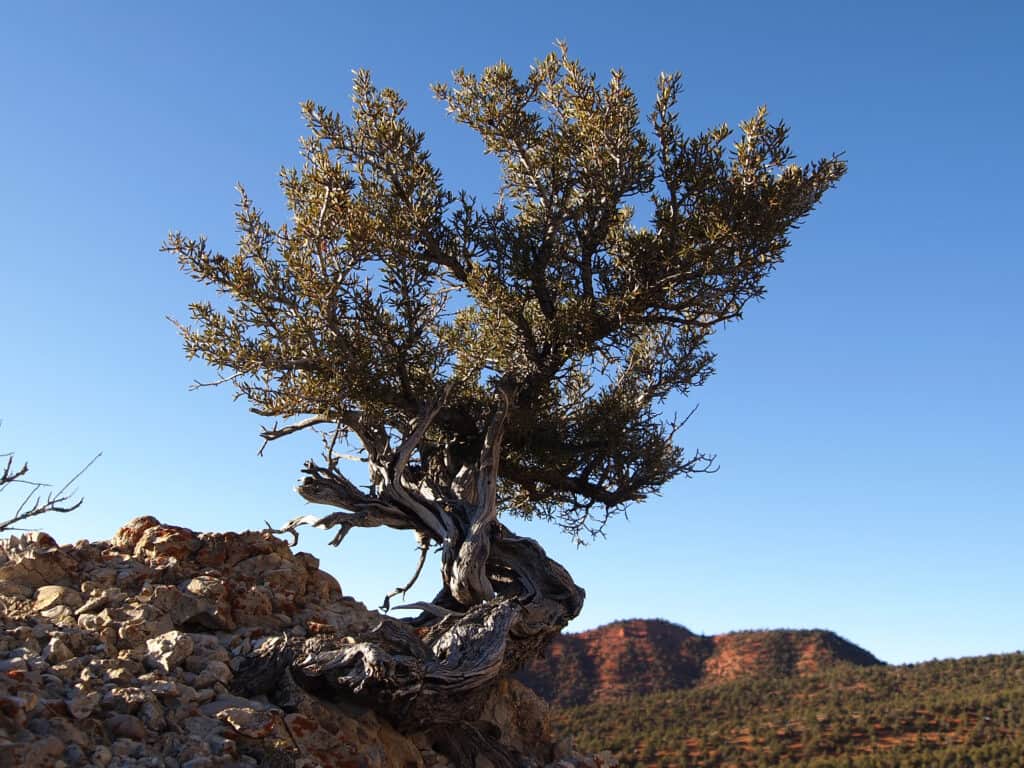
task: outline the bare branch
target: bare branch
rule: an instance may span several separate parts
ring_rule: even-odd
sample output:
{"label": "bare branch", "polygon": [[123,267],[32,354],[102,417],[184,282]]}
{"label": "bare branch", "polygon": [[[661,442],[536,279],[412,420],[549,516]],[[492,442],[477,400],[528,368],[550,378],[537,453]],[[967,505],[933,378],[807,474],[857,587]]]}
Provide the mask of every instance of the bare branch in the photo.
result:
{"label": "bare branch", "polygon": [[24,497],[12,516],[4,521],[0,522],[0,532],[7,530],[21,530],[17,525],[29,519],[49,512],[60,513],[68,513],[79,508],[85,499],[72,500],[78,491],[71,489],[73,483],[101,457],[102,451],[93,458],[57,491],[49,493],[44,497],[39,494],[40,490],[48,485],[24,479],[30,469],[26,463],[18,470],[12,470],[13,455],[9,455],[5,466],[0,476],[0,492],[13,483],[22,483],[31,486],[28,494]]}
{"label": "bare branch", "polygon": [[264,440],[257,454],[262,456],[264,450],[271,441],[287,436],[319,424],[334,423],[336,420],[324,415],[316,415],[279,427],[276,422],[273,427],[261,429],[260,435]]}
{"label": "bare branch", "polygon": [[8,485],[17,481],[29,472],[28,464],[23,464],[21,468],[16,470],[12,470],[13,460],[13,454],[6,454],[8,459],[2,474],[0,474],[0,491],[4,490]]}
{"label": "bare branch", "polygon": [[210,382],[203,382],[195,379],[189,389],[191,392],[202,388],[219,386],[236,380],[242,376],[246,375],[247,371],[236,371],[235,373]]}
{"label": "bare branch", "polygon": [[390,608],[390,598],[400,595],[404,596],[414,585],[418,579],[425,564],[430,544],[429,539],[421,535],[418,535],[418,541],[419,557],[417,566],[411,579],[403,586],[397,587],[386,595],[381,606],[381,610],[388,612]]}
{"label": "bare branch", "polygon": [[328,423],[333,423],[337,420],[323,415],[314,415],[302,420],[278,427],[276,422],[273,428],[264,428],[259,435],[267,442],[289,435],[316,425]]}

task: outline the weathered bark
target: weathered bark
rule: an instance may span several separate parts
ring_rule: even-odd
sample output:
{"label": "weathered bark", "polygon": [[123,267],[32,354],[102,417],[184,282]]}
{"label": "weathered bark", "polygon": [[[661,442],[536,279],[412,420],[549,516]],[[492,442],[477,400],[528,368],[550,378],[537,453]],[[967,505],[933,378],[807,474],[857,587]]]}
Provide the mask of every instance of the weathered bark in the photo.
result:
{"label": "weathered bark", "polygon": [[[386,616],[376,628],[358,637],[314,637],[264,649],[239,674],[235,684],[246,693],[285,691],[284,678],[324,697],[354,700],[388,718],[401,731],[442,729],[455,763],[463,751],[488,754],[496,765],[516,765],[515,760],[488,729],[475,726],[481,707],[497,682],[540,653],[582,608],[584,594],[561,565],[550,559],[536,541],[515,535],[497,520],[498,465],[508,399],[503,393],[486,431],[476,462],[430,478],[422,465],[421,442],[443,401],[444,393],[408,426],[399,446],[393,448],[385,436],[351,417],[345,427],[357,433],[367,452],[372,489],[364,492],[335,469],[308,464],[298,492],[308,501],[332,505],[345,510],[319,518],[310,515],[294,520],[284,530],[292,532],[302,524],[340,528],[332,543],[338,544],[352,527],[385,526],[416,531],[422,551],[433,542],[442,548],[442,590],[417,618],[401,621]],[[411,468],[410,463],[419,448],[421,464]]]}
{"label": "weathered bark", "polygon": [[[490,685],[501,676],[512,672],[542,651],[546,644],[581,610],[584,594],[561,565],[549,559],[535,540],[514,535],[498,524],[492,537],[488,574],[498,586],[495,598],[461,611],[445,589],[434,603],[440,607],[452,606],[450,615],[439,617],[426,612],[408,623],[387,617],[367,635],[355,638],[314,637],[288,649],[289,661],[280,662],[281,648],[271,652],[280,668],[288,667],[310,685],[357,698],[392,717],[400,727],[421,729],[435,724],[460,722],[471,718],[477,696],[486,696]],[[249,669],[256,688],[272,687],[273,675],[264,670],[265,664]]]}
{"label": "weathered bark", "polygon": [[516,766],[521,763],[501,743],[500,736],[478,723],[480,710],[497,682],[540,653],[550,641],[581,610],[584,594],[561,565],[547,557],[537,541],[512,534],[499,523],[494,523],[488,541],[487,579],[494,585],[495,597],[467,608],[454,599],[446,587],[433,603],[452,612],[442,617],[426,611],[413,621],[401,621],[385,616],[375,628],[357,637],[319,636],[267,648],[249,659],[234,681],[239,693],[282,695],[292,681],[319,696],[340,700],[353,700],[385,716],[398,730],[407,732],[437,729],[444,735],[441,746],[458,766],[461,754],[486,754],[496,766]]}

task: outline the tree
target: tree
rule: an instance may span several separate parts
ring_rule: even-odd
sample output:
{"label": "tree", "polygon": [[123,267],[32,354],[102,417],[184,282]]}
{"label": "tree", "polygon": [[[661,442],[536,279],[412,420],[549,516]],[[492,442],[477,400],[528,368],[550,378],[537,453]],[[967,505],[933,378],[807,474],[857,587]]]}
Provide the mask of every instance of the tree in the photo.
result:
{"label": "tree", "polygon": [[[423,639],[385,623],[392,635],[329,650],[302,668],[413,722],[463,717],[495,678],[540,650],[581,608],[584,593],[534,540],[513,535],[499,515],[547,518],[576,538],[599,533],[610,516],[656,492],[669,478],[710,470],[713,456],[686,452],[675,441],[684,420],[666,418],[661,411],[670,393],[687,393],[713,373],[709,336],[764,293],[764,279],[783,258],[788,233],[844,174],[846,164],[835,156],[801,167],[794,164],[784,123],[769,124],[764,107],[745,123],[731,151],[727,125],[687,137],[675,111],[681,76],[662,74],[646,126],[635,95],[617,69],[604,86],[560,45],[520,80],[504,62],[475,75],[461,70],[433,91],[455,120],[476,132],[501,169],[501,185],[494,205],[446,187],[396,91],[377,88],[366,71],[355,73],[351,119],[311,102],[302,106],[309,129],[300,168],[283,170],[280,180],[292,221],[275,228],[240,189],[237,253],[225,257],[200,239],[174,232],[164,245],[189,275],[225,296],[221,307],[207,301],[190,305],[192,325],[180,327],[188,357],[200,357],[223,374],[255,413],[277,420],[261,433],[266,442],[315,428],[324,433],[324,458],[306,463],[298,491],[307,501],[339,508],[332,514],[297,518],[286,529],[309,523],[338,530],[335,545],[354,527],[384,526],[416,532],[424,556],[431,544],[442,548],[442,591],[415,621]],[[370,485],[362,489],[340,467],[343,447],[365,461]],[[637,207],[651,210],[648,224],[635,224]]]}

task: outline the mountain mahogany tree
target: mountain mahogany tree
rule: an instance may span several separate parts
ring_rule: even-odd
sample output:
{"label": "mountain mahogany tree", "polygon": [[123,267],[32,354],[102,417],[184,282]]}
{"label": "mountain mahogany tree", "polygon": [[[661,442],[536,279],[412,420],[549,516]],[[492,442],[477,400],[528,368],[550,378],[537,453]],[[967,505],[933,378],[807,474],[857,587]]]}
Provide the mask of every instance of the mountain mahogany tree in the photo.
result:
{"label": "mountain mahogany tree", "polygon": [[[411,622],[384,621],[374,634],[346,642],[316,639],[281,662],[296,679],[370,702],[410,727],[465,720],[494,681],[543,647],[581,608],[584,593],[535,541],[514,535],[503,523],[510,515],[548,519],[576,538],[599,533],[609,516],[655,492],[672,477],[708,470],[712,456],[684,452],[675,439],[683,422],[663,417],[665,398],[701,385],[712,372],[711,334],[763,294],[765,278],[782,259],[789,232],[843,175],[846,164],[835,157],[798,167],[787,144],[788,129],[759,109],[734,138],[726,125],[688,136],[676,116],[679,74],[662,75],[647,118],[619,70],[602,85],[560,46],[519,79],[505,62],[474,75],[460,70],[433,91],[455,121],[473,130],[500,166],[501,184],[493,204],[447,187],[396,91],[376,88],[366,71],[355,73],[352,114],[346,117],[311,102],[302,106],[310,133],[303,143],[303,164],[280,175],[291,220],[275,227],[241,191],[236,255],[222,256],[203,239],[173,233],[165,245],[187,273],[225,298],[191,305],[192,325],[181,327],[186,353],[215,367],[257,414],[276,420],[261,433],[266,441],[309,430],[322,433],[324,459],[307,463],[298,491],[304,499],[339,511],[293,520],[283,531],[305,524],[338,529],[333,544],[357,527],[383,526],[414,531],[424,555],[431,545],[442,548],[442,592]],[[341,467],[351,453],[365,463],[369,484],[360,487]],[[634,204],[650,214],[639,223]]]}

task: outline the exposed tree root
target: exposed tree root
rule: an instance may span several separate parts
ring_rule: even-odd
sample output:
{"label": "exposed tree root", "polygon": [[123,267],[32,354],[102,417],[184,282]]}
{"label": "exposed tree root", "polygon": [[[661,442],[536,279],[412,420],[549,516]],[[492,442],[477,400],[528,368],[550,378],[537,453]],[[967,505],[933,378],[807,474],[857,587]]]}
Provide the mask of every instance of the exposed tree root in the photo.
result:
{"label": "exposed tree root", "polygon": [[[402,732],[422,731],[446,727],[441,744],[456,764],[461,766],[460,754],[487,754],[496,766],[518,765],[495,735],[473,725],[496,683],[542,651],[551,638],[580,612],[585,592],[573,583],[564,567],[546,557],[538,542],[511,534],[504,526],[496,525],[489,544],[488,576],[498,593],[493,599],[441,617],[425,612],[411,622],[385,617],[375,628],[357,637],[317,636],[264,647],[248,659],[236,677],[237,692],[249,695],[260,693],[281,697],[293,683],[322,698],[355,701],[388,718]],[[455,603],[445,591],[435,601]]]}

